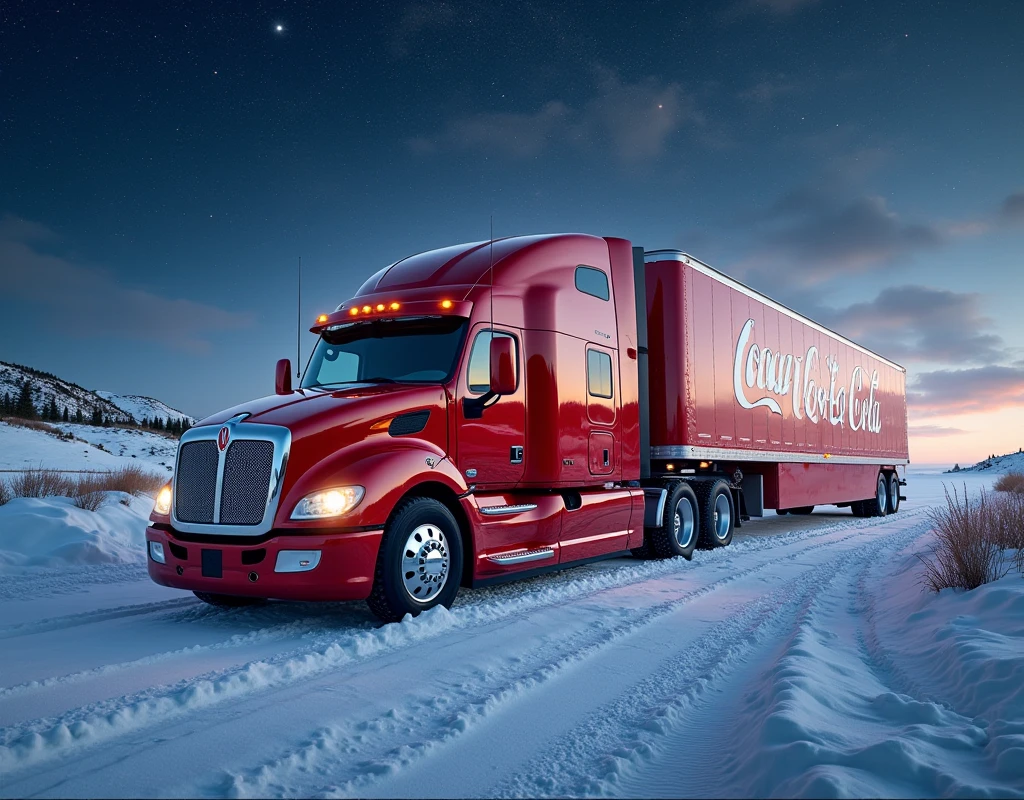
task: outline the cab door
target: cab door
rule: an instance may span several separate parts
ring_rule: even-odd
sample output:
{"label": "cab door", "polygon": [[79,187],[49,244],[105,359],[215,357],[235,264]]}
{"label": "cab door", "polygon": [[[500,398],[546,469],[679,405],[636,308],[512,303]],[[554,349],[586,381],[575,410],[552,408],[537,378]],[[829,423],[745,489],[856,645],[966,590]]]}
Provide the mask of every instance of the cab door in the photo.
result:
{"label": "cab door", "polygon": [[[516,329],[496,326],[492,329],[484,323],[473,330],[461,370],[457,393],[458,447],[458,463],[468,484],[474,484],[481,490],[512,488],[521,480],[528,455],[525,451],[525,377],[522,368],[521,332]],[[474,418],[473,409],[489,391],[490,367],[490,342],[493,337],[510,337],[515,343],[515,370],[517,379],[516,392],[489,401],[478,418]]]}

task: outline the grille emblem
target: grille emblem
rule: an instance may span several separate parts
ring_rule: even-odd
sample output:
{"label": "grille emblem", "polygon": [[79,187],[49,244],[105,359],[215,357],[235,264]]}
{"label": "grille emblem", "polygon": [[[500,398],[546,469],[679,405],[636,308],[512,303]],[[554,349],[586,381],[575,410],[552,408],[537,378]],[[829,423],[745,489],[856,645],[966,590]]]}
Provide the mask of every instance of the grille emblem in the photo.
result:
{"label": "grille emblem", "polygon": [[219,430],[217,441],[218,447],[220,451],[224,451],[228,446],[230,435],[229,427],[225,426]]}

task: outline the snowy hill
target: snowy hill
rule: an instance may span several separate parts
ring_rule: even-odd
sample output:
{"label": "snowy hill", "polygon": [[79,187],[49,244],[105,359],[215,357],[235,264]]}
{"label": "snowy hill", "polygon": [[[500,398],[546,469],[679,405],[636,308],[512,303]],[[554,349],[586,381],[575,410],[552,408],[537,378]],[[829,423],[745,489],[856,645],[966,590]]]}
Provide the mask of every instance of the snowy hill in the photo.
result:
{"label": "snowy hill", "polygon": [[80,410],[83,419],[90,420],[96,410],[115,425],[135,422],[132,415],[108,400],[87,389],[53,375],[24,366],[0,361],[0,399],[7,395],[16,402],[26,379],[31,386],[33,406],[41,416],[54,400],[60,413],[66,409],[72,420]]}
{"label": "snowy hill", "polygon": [[172,420],[181,420],[186,421],[191,425],[195,423],[196,419],[177,410],[154,398],[136,395],[120,395],[105,391],[96,391],[96,395],[110,402],[133,417],[137,423],[144,419],[158,418]]}
{"label": "snowy hill", "polygon": [[0,421],[0,471],[33,469],[38,467],[68,471],[117,469],[129,464],[140,464],[155,474],[165,474],[172,471],[177,447],[177,440],[156,432],[132,428],[100,427],[67,423],[58,423],[51,426],[65,437]]}
{"label": "snowy hill", "polygon": [[963,468],[948,470],[947,473],[971,472],[983,472],[993,474],[1003,474],[1009,472],[1019,472],[1024,473],[1024,451],[993,457],[980,461],[972,466]]}

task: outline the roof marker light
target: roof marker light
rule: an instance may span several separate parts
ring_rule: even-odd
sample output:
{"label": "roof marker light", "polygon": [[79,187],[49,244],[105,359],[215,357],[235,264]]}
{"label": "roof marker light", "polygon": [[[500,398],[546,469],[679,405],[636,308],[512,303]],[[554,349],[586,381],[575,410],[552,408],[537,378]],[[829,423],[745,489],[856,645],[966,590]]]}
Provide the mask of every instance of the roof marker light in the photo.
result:
{"label": "roof marker light", "polygon": [[453,304],[451,300],[446,299],[441,302],[441,307],[445,309],[449,309],[451,308]]}
{"label": "roof marker light", "polygon": [[358,307],[353,306],[349,311],[349,314],[353,316],[357,315],[359,311]]}
{"label": "roof marker light", "polygon": [[365,304],[362,308],[363,313],[370,313],[372,309],[371,310],[371,306]]}
{"label": "roof marker light", "polygon": [[383,303],[379,303],[376,307],[376,311],[380,312],[385,310],[385,306]]}
{"label": "roof marker light", "polygon": [[390,305],[390,310],[394,311],[399,310],[400,306],[401,305],[397,302],[392,302]]}
{"label": "roof marker light", "polygon": [[328,315],[324,314],[322,314],[317,317],[317,323],[319,324],[326,323],[328,319]]}

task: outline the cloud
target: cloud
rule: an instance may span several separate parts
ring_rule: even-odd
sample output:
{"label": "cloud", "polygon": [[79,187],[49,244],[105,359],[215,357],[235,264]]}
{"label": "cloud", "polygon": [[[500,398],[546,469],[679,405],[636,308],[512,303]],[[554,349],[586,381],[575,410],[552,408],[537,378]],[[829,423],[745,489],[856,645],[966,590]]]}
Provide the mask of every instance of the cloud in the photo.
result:
{"label": "cloud", "polygon": [[909,405],[917,416],[927,416],[990,412],[1009,407],[1024,406],[1024,368],[1007,366],[991,365],[982,367],[954,370],[945,369],[919,374],[908,388],[907,396]]}
{"label": "cloud", "polygon": [[585,150],[610,148],[624,164],[654,159],[663,152],[667,140],[686,126],[700,126],[705,122],[692,96],[676,83],[663,83],[652,77],[633,83],[624,82],[615,71],[599,67],[594,69],[596,90],[592,98],[580,107],[574,107],[559,99],[551,100],[536,110],[527,112],[482,112],[455,119],[438,135],[411,139],[408,144],[415,152],[428,153],[447,148],[474,150],[521,158],[534,157],[553,146],[563,144]]}
{"label": "cloud", "polygon": [[1011,225],[1024,225],[1024,192],[1020,192],[1009,195],[1003,202],[1000,212],[1000,219],[1004,224]]}
{"label": "cloud", "polygon": [[909,427],[909,435],[913,438],[935,438],[955,436],[967,433],[964,429],[937,425],[913,425]]}
{"label": "cloud", "polygon": [[389,43],[390,52],[397,58],[403,58],[409,55],[414,42],[422,35],[451,26],[459,20],[459,16],[451,3],[443,2],[415,2],[405,7],[394,27]]}
{"label": "cloud", "polygon": [[798,84],[783,74],[779,74],[771,78],[765,78],[738,94],[739,99],[766,108],[772,106],[777,99],[794,93],[799,89]]}
{"label": "cloud", "polygon": [[981,312],[981,295],[917,285],[903,285],[883,289],[873,300],[854,304],[844,309],[819,309],[816,317],[853,340],[899,361],[946,362],[973,364],[991,364],[1005,359],[1004,339],[992,332],[993,322]]}
{"label": "cloud", "polygon": [[15,217],[7,216],[0,220],[0,264],[4,265],[3,296],[41,305],[46,310],[47,318],[81,336],[110,334],[139,339],[154,339],[170,346],[204,353],[210,347],[203,335],[214,331],[235,330],[250,326],[253,321],[250,315],[226,310],[190,300],[164,297],[142,288],[126,286],[107,270],[85,266],[67,258],[42,251],[39,242],[55,243],[60,237],[42,225]]}

